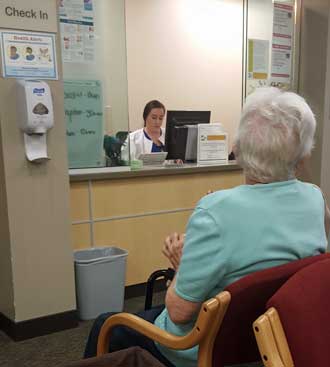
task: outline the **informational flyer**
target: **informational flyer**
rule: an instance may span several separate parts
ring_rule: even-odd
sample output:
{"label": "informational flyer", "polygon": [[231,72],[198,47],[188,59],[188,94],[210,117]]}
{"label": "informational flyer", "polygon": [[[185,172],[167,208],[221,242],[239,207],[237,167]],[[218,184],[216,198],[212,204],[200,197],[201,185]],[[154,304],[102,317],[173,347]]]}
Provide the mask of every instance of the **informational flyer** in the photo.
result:
{"label": "informational flyer", "polygon": [[224,132],[222,124],[199,124],[198,127],[197,155],[197,164],[202,165],[219,164],[228,162],[228,135]]}
{"label": "informational flyer", "polygon": [[16,78],[30,78],[53,79],[58,79],[56,58],[55,35],[47,33],[25,32],[5,30],[1,32],[1,42],[3,73],[3,77],[7,78],[11,77]]}
{"label": "informational flyer", "polygon": [[249,39],[248,42],[248,79],[261,79],[263,80],[268,78],[269,62],[269,40]]}
{"label": "informational flyer", "polygon": [[273,31],[272,46],[271,77],[272,82],[289,84],[291,81],[292,57],[293,36],[294,26],[294,7],[288,4],[275,2],[274,5]]}
{"label": "informational flyer", "polygon": [[93,63],[95,60],[95,38],[94,21],[93,0],[61,0],[59,8],[59,12],[62,47],[62,51],[63,61],[69,63]]}

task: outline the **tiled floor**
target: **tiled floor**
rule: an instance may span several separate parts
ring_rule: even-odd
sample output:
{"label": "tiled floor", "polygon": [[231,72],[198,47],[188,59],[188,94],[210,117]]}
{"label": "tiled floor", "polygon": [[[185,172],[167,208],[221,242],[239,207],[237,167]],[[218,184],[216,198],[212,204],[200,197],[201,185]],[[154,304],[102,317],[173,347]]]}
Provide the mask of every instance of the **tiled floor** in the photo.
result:
{"label": "tiled floor", "polygon": [[[55,333],[48,335],[19,342],[14,342],[0,331],[0,367],[60,367],[70,362],[78,360],[82,357],[85,344],[87,337],[93,321],[82,321],[77,328]],[[136,312],[144,309],[144,297],[138,297],[129,299],[125,301],[124,311],[129,312]],[[156,293],[154,298],[154,304],[163,303],[164,297],[164,293]]]}

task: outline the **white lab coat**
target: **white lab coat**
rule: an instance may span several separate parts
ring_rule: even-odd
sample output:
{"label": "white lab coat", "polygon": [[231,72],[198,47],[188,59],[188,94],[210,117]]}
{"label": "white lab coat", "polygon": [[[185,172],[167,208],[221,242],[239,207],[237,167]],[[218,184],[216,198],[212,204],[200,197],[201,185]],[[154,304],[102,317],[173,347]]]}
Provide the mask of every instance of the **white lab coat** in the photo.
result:
{"label": "white lab coat", "polygon": [[[146,139],[143,128],[133,132],[129,134],[129,136],[124,143],[122,147],[121,155],[121,159],[128,161],[129,159],[129,149],[130,151],[130,156],[131,160],[138,159],[141,154],[151,153],[153,142],[147,138]],[[162,133],[159,140],[164,146],[165,142],[165,129],[161,127]],[[129,138],[129,144],[127,143]]]}

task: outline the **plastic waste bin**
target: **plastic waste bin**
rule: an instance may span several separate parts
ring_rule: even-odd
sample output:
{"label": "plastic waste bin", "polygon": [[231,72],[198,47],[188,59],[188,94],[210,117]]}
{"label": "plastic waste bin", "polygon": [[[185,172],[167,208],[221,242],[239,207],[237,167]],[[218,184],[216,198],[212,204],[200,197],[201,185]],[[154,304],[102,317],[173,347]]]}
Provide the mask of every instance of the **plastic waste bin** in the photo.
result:
{"label": "plastic waste bin", "polygon": [[115,247],[100,247],[83,250],[74,251],[76,292],[78,313],[80,319],[85,320],[93,319],[103,312],[120,312],[123,310],[126,267],[126,260],[128,252],[122,249]]}

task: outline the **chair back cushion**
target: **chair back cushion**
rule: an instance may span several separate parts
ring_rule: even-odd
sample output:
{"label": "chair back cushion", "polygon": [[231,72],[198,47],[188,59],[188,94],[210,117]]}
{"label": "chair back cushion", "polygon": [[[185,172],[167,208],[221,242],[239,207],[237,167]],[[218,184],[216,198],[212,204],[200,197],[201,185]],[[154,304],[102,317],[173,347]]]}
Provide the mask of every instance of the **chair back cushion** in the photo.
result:
{"label": "chair back cushion", "polygon": [[330,351],[329,347],[330,333],[330,260],[328,259],[323,261],[313,264],[301,270],[292,277],[277,291],[267,304],[267,307],[275,307],[279,314],[287,339],[288,343],[294,362],[294,367],[321,367],[330,366]]}
{"label": "chair back cushion", "polygon": [[256,272],[244,277],[228,286],[226,290],[230,292],[231,296],[231,301],[216,339],[213,354],[213,367],[221,367],[226,365],[230,365],[253,362],[260,360],[260,356],[253,332],[252,324],[259,316],[265,312],[267,302],[282,285],[295,273],[305,267],[315,262],[330,258],[330,254],[323,254],[295,261],[282,265]]}

